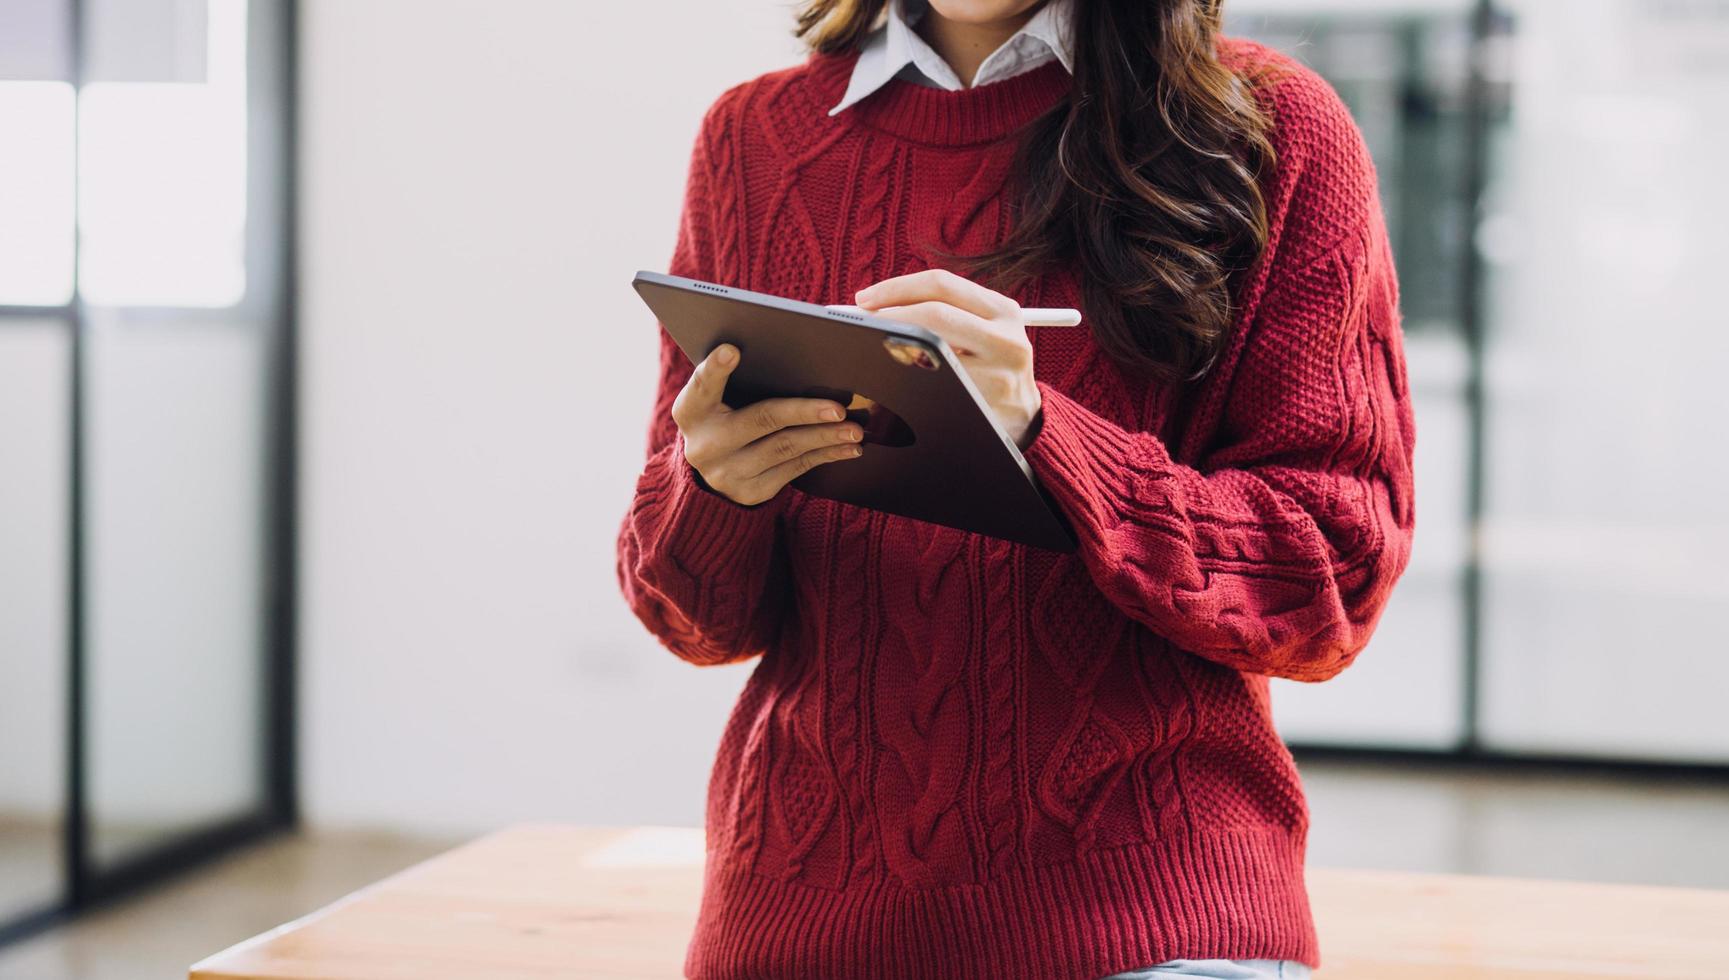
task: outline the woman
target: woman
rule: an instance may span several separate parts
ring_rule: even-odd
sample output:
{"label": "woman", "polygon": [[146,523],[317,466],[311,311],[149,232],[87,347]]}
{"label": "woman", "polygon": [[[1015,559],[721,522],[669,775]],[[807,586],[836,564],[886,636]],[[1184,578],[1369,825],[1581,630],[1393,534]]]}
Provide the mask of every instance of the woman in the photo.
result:
{"label": "woman", "polygon": [[[693,154],[672,273],[820,303],[853,302],[944,335],[1080,540],[1077,554],[1052,553],[810,497],[785,486],[800,473],[874,452],[833,401],[785,398],[728,411],[719,396],[741,352],[722,344],[693,369],[664,334],[648,458],[619,541],[619,578],[631,607],[677,656],[704,666],[761,657],[727,725],[708,789],[705,897],[686,965],[692,977],[1304,977],[1319,955],[1302,879],[1307,812],[1293,763],[1271,725],[1267,677],[1327,680],[1362,650],[1410,553],[1412,434],[1392,263],[1371,164],[1345,108],[1316,75],[1269,49],[1218,35],[1218,0],[935,0],[916,8],[874,0],[807,0],[798,24],[812,57],[727,91],[708,111]],[[1089,329],[1023,327],[1020,305],[1081,307]]]}

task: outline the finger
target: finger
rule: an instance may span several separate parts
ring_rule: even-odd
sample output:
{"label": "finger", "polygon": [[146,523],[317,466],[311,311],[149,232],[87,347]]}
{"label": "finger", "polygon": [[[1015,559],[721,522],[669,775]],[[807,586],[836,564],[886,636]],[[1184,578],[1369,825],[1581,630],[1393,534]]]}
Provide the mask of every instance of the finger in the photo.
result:
{"label": "finger", "polygon": [[771,468],[748,483],[753,489],[753,495],[758,494],[765,500],[775,495],[787,484],[820,465],[858,458],[864,453],[860,444],[850,444],[817,448]]}
{"label": "finger", "polygon": [[785,397],[765,399],[729,412],[726,422],[733,445],[742,446],[785,427],[840,421],[845,417],[844,407],[831,399]]}
{"label": "finger", "polygon": [[863,437],[863,427],[851,422],[803,425],[786,427],[759,439],[740,450],[736,461],[737,471],[753,477],[814,450],[828,447],[852,445],[861,442]]}
{"label": "finger", "polygon": [[931,269],[881,281],[855,293],[855,302],[864,307],[875,310],[889,306],[904,306],[932,300],[941,300],[984,319],[1007,318],[1018,314],[1018,304],[1005,296],[947,270]]}
{"label": "finger", "polygon": [[691,376],[675,400],[671,410],[674,419],[682,428],[714,411],[721,403],[727,380],[740,361],[738,348],[724,342],[711,351],[694,369]]}
{"label": "finger", "polygon": [[945,302],[929,301],[902,306],[891,306],[875,311],[876,315],[924,327],[941,337],[959,352],[964,348],[968,352],[990,351],[1002,345],[1006,340],[991,323]]}

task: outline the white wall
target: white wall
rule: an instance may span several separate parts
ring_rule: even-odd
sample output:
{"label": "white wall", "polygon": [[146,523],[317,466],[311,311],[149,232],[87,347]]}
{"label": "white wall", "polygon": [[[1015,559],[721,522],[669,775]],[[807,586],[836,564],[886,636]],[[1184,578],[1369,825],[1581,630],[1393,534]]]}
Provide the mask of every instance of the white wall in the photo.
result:
{"label": "white wall", "polygon": [[718,731],[748,668],[697,671],[665,653],[627,611],[616,589],[612,543],[641,461],[654,371],[655,323],[627,286],[635,269],[666,267],[691,143],[703,108],[727,85],[799,58],[785,2],[681,0],[651,5],[576,3],[565,0],[311,0],[303,4],[303,706],[304,807],[312,824],[468,831],[526,818],[696,823]]}

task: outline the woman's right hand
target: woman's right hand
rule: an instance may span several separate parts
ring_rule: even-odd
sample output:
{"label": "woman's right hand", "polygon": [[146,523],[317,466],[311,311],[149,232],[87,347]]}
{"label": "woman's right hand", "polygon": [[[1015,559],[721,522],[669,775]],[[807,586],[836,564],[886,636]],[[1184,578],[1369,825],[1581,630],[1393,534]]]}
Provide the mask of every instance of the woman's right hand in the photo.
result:
{"label": "woman's right hand", "polygon": [[731,344],[719,344],[698,366],[671,406],[671,415],[684,439],[686,458],[708,487],[737,503],[751,506],[771,499],[790,481],[819,465],[860,456],[862,452],[862,427],[845,419],[845,407],[829,399],[788,397],[766,399],[738,409],[730,408],[720,400],[728,378],[739,363],[739,351]]}

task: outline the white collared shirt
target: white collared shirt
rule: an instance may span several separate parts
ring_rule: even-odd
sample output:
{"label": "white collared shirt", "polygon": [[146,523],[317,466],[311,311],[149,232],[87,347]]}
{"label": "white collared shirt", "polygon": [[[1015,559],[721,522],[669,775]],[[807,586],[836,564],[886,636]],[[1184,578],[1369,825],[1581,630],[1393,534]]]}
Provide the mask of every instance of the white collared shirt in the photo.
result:
{"label": "white collared shirt", "polygon": [[[861,49],[845,94],[829,112],[832,117],[870,95],[898,76],[953,92],[966,88],[954,71],[912,27],[926,11],[926,0],[889,0],[886,23],[871,34]],[[989,84],[1029,71],[1055,59],[1072,73],[1071,0],[1048,0],[1029,21],[982,62],[972,82],[973,87]]]}

